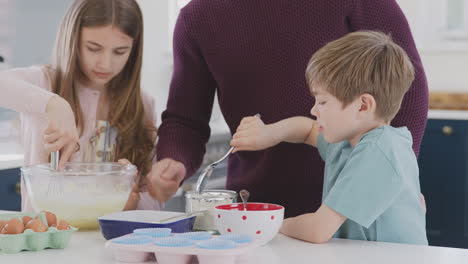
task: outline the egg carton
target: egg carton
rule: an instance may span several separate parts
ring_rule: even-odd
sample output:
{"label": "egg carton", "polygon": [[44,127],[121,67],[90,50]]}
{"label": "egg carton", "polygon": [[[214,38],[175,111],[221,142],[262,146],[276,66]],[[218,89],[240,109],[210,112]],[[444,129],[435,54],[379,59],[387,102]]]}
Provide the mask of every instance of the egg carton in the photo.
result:
{"label": "egg carton", "polygon": [[28,216],[34,219],[36,217],[42,221],[49,229],[45,232],[36,232],[30,229],[24,230],[24,233],[14,234],[0,234],[0,253],[16,253],[24,250],[33,251],[39,251],[47,248],[62,249],[67,246],[71,238],[72,233],[79,229],[72,227],[68,230],[59,230],[55,227],[49,227],[44,213],[15,213],[13,214],[0,214],[0,220],[8,220],[14,218],[16,218],[22,222],[23,216]]}
{"label": "egg carton", "polygon": [[[232,264],[245,263],[245,254],[249,251],[262,245],[256,240],[243,243],[237,243],[231,240],[220,239],[224,236],[212,235],[204,240],[182,238],[182,240],[175,241],[176,246],[161,246],[161,241],[165,239],[174,239],[178,238],[185,233],[171,234],[167,237],[153,238],[155,237],[137,235],[133,233],[110,240],[105,243],[105,247],[113,252],[114,257],[117,262],[133,263],[150,261],[156,259],[158,264],[192,264],[196,263],[203,264],[213,264],[217,263]],[[219,247],[220,244],[226,244],[230,245],[230,249],[223,246]],[[119,243],[119,241],[126,241],[132,242],[130,243]],[[192,242],[184,245],[184,241],[190,241]],[[221,243],[223,240],[227,243]]]}

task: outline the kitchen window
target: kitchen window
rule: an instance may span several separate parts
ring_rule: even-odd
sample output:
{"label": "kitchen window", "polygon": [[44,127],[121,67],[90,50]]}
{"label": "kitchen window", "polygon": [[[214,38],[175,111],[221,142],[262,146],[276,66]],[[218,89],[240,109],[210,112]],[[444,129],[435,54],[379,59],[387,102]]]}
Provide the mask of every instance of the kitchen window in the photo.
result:
{"label": "kitchen window", "polygon": [[[0,0],[0,70],[4,70],[8,68],[7,64],[11,58],[12,53],[11,50],[11,45],[10,41],[13,35],[12,25],[10,24],[12,20],[10,16],[11,12],[14,8],[12,0]],[[16,125],[15,121],[18,116],[16,112],[6,109],[0,107],[0,143],[9,139],[17,133],[15,129]]]}
{"label": "kitchen window", "polygon": [[417,25],[414,29],[417,43],[420,48],[424,50],[468,50],[468,0],[419,0],[417,7],[419,11]]}
{"label": "kitchen window", "polygon": [[445,9],[443,10],[445,14],[445,22],[444,26],[445,32],[445,37],[449,39],[453,39],[468,40],[468,0],[448,0],[445,4]]}

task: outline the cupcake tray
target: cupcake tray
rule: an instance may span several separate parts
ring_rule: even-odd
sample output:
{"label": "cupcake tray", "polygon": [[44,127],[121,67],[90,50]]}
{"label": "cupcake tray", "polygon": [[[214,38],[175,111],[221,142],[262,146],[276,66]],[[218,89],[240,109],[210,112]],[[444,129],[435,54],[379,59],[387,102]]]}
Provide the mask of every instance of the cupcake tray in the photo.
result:
{"label": "cupcake tray", "polygon": [[[105,247],[113,252],[116,261],[129,263],[136,262],[142,262],[156,259],[158,264],[191,264],[195,263],[204,264],[212,264],[216,263],[231,264],[245,263],[245,254],[250,251],[262,245],[256,240],[246,243],[234,243],[236,247],[228,249],[217,249],[199,248],[196,244],[204,242],[193,240],[193,245],[176,247],[161,246],[155,245],[161,238],[146,237],[146,243],[136,244],[120,244],[115,242],[120,239],[140,237],[134,234],[129,234],[124,236],[110,240],[105,243]],[[204,241],[212,240],[216,242],[220,240],[218,235],[214,235],[209,239]],[[173,233],[168,237],[174,237]]]}

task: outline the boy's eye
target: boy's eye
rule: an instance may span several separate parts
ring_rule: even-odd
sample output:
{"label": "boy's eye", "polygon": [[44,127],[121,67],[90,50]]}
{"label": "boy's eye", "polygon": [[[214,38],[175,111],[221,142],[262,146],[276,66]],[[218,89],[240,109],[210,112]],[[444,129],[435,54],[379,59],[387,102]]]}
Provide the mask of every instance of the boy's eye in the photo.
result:
{"label": "boy's eye", "polygon": [[323,105],[327,102],[325,101],[319,101],[318,103],[319,105]]}

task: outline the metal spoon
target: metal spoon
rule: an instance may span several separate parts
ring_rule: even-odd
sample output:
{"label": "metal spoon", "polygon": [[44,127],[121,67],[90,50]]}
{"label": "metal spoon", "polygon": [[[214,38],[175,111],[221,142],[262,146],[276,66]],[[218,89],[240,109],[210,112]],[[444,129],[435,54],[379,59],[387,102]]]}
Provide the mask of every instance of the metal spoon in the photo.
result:
{"label": "metal spoon", "polygon": [[[214,168],[231,154],[235,147],[231,147],[221,158],[214,162],[210,164],[206,167],[198,178],[195,188],[195,191],[198,193],[202,192],[205,188],[207,179],[211,176],[212,173]],[[259,118],[262,117],[257,113],[255,116]]]}
{"label": "metal spoon", "polygon": [[241,190],[239,193],[242,201],[243,203],[244,212],[245,211],[247,211],[247,202],[250,195],[250,193],[246,190]]}
{"label": "metal spoon", "polygon": [[206,180],[210,177],[212,173],[214,168],[226,158],[229,156],[234,149],[234,147],[231,147],[225,155],[216,161],[212,163],[207,166],[199,177],[196,184],[195,191],[199,193],[204,190],[204,189],[206,185]]}

